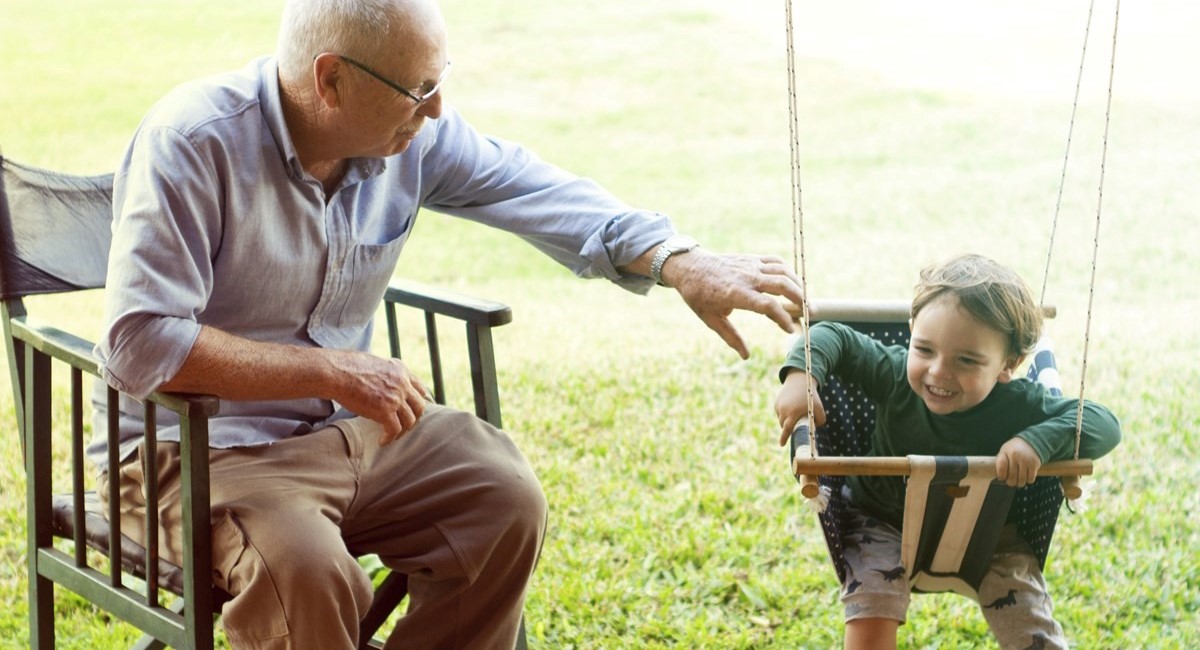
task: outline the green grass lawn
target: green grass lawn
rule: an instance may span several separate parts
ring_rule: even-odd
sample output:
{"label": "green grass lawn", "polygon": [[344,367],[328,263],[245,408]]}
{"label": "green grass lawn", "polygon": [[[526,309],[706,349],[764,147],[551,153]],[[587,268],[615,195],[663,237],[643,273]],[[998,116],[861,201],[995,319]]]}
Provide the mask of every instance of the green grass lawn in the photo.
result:
{"label": "green grass lawn", "polygon": [[[604,283],[578,281],[512,237],[426,212],[403,257],[397,274],[510,303],[516,318],[496,334],[505,423],[540,475],[551,505],[550,533],[525,607],[532,646],[542,648],[818,648],[839,646],[842,628],[836,581],[816,523],[777,448],[771,405],[788,337],[758,317],[737,316],[754,356],[742,363],[667,290],[639,298]],[[1048,11],[1027,0],[972,18],[942,1],[906,13],[877,2],[797,4],[799,133],[809,288],[811,297],[907,298],[921,265],[969,249],[999,258],[1040,284],[1059,179],[1086,7]],[[1185,3],[1157,0],[1124,7],[1109,146],[1085,394],[1120,415],[1127,438],[1088,481],[1089,508],[1061,517],[1047,572],[1059,619],[1080,648],[1180,648],[1200,645],[1199,433],[1195,386],[1200,384],[1200,280],[1194,250],[1200,238],[1200,94],[1183,67],[1198,56],[1185,37],[1200,20]],[[714,0],[583,2],[445,0],[455,71],[445,95],[482,130],[526,143],[542,155],[608,186],[629,203],[662,211],[711,249],[792,255],[783,3],[752,0],[732,7]],[[272,49],[280,0],[3,0],[0,14],[0,148],[16,160],[76,172],[111,170],[146,108],[172,85],[231,67]],[[1050,323],[1070,394],[1079,392],[1112,14],[1094,29],[1047,294],[1060,316]],[[23,472],[5,372],[0,401],[0,648],[27,644]],[[917,596],[901,636],[902,647],[972,648],[992,643],[975,605],[957,596]],[[60,591],[60,648],[127,647],[137,634]],[[42,299],[33,306],[95,337],[99,300],[80,307]]]}

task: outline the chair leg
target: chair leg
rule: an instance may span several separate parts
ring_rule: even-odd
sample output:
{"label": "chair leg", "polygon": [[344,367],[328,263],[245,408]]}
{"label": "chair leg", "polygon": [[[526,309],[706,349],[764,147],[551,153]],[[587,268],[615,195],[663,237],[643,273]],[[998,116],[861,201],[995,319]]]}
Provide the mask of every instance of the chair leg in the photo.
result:
{"label": "chair leg", "polygon": [[359,643],[360,650],[372,647],[373,636],[383,623],[397,607],[407,594],[407,575],[391,572],[376,589],[370,609],[360,624]]}
{"label": "chair leg", "polygon": [[52,650],[55,646],[55,635],[53,605],[53,582],[37,575],[31,561],[29,596],[30,644],[30,648]]}
{"label": "chair leg", "polygon": [[[359,650],[371,650],[381,647],[374,642],[374,634],[395,609],[407,594],[407,576],[392,571],[384,580],[376,590],[371,607],[360,625]],[[528,650],[524,618],[522,617],[514,650]]]}
{"label": "chair leg", "polygon": [[[168,647],[164,642],[147,634],[141,637],[131,648],[131,650],[164,650]],[[168,606],[169,610],[176,614],[182,614],[187,604],[181,597],[173,602]]]}
{"label": "chair leg", "polygon": [[527,650],[527,642],[524,618],[522,617],[519,628],[518,635],[515,647],[515,650]]}
{"label": "chair leg", "polygon": [[149,635],[143,635],[131,648],[131,650],[163,650],[167,647],[165,643]]}

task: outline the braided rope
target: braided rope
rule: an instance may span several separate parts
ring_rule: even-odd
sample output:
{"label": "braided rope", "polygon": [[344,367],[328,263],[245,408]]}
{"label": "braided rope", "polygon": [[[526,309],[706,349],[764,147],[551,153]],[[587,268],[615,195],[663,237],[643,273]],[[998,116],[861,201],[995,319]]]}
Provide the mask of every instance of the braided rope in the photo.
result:
{"label": "braided rope", "polygon": [[811,376],[811,344],[809,338],[809,314],[804,242],[802,196],[800,174],[799,139],[799,128],[797,103],[792,0],[785,0],[786,43],[788,84],[790,147],[791,155],[793,268],[799,277],[804,300],[800,306],[800,325],[805,347],[805,370],[809,377],[807,394],[809,451],[812,457],[816,457],[816,428],[813,418],[814,397]]}
{"label": "braided rope", "polygon": [[1084,406],[1084,392],[1086,381],[1087,365],[1095,288],[1096,271],[1098,255],[1104,180],[1105,174],[1115,70],[1116,51],[1120,6],[1120,0],[1116,0],[1115,6],[1110,63],[1105,114],[1105,123],[1103,136],[1094,235],[1086,322],[1085,329],[1078,405],[1076,417],[1076,435],[1074,457],[1078,459],[1082,432],[1082,422]]}
{"label": "braided rope", "polygon": [[1045,265],[1039,300],[1039,304],[1044,306],[1058,222],[1065,185],[1072,140],[1085,65],[1087,49],[1094,10],[1095,0],[1091,0],[1084,35],[1082,48],[1067,135],[1062,167],[1050,232]]}

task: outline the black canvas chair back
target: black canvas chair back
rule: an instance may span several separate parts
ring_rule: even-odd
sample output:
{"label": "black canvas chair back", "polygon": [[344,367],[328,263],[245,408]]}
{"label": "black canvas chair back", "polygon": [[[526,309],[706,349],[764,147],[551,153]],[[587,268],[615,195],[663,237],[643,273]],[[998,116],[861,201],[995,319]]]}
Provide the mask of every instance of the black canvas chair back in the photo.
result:
{"label": "black canvas chair back", "polygon": [[[0,313],[27,479],[27,560],[30,588],[30,646],[54,648],[54,587],[61,586],[148,633],[144,647],[211,648],[213,612],[223,597],[212,588],[206,453],[192,453],[192,449],[207,450],[208,418],[220,408],[216,399],[153,394],[145,403],[148,415],[163,407],[180,415],[186,470],[184,517],[194,533],[185,540],[183,568],[160,560],[157,553],[157,494],[151,494],[149,552],[122,534],[119,523],[110,525],[119,503],[115,481],[109,496],[112,509],[108,518],[99,512],[99,498],[84,488],[91,469],[84,460],[84,375],[98,376],[90,342],[57,326],[70,327],[73,323],[40,324],[27,313],[24,298],[45,294],[62,294],[103,287],[111,239],[112,175],[76,176],[25,166],[0,156]],[[68,422],[54,422],[52,396],[54,369],[65,367],[69,377]],[[51,463],[57,429],[69,429],[70,472],[61,472]],[[91,547],[107,556],[107,567],[93,567],[86,551]],[[74,540],[71,555],[54,547],[54,537]],[[69,490],[56,490],[56,476],[70,475]],[[159,588],[183,597],[165,602]],[[155,441],[151,416],[146,432],[149,445]],[[110,407],[116,403],[117,392],[108,390]],[[115,441],[116,418],[109,425]]]}
{"label": "black canvas chair back", "polygon": [[[24,297],[103,288],[111,239],[112,175],[76,176],[21,165],[0,156],[0,313],[27,479],[27,560],[30,589],[30,647],[54,648],[54,589],[57,584],[147,633],[137,648],[212,648],[214,615],[228,595],[212,586],[210,509],[208,486],[208,425],[220,407],[216,398],[155,393],[145,400],[147,463],[153,464],[156,409],[165,408],[179,414],[184,526],[183,567],[158,559],[157,488],[147,485],[146,548],[134,543],[120,531],[118,481],[110,482],[108,517],[98,511],[99,498],[84,488],[91,470],[84,461],[84,375],[99,377],[90,342],[61,328],[73,323],[38,324],[28,312]],[[387,290],[384,303],[391,355],[400,357],[397,308],[401,306],[422,314],[436,401],[446,404],[447,383],[443,378],[442,350],[437,325],[440,318],[463,323],[475,414],[497,426],[502,426],[491,330],[512,321],[508,306],[396,280]],[[407,594],[407,577],[393,572],[377,587],[374,602],[360,628],[360,647],[381,647],[374,634]],[[52,370],[64,367],[69,377],[70,391],[66,422],[53,421]],[[56,489],[55,477],[63,473],[52,465],[52,445],[61,436],[70,447],[69,489]],[[117,466],[117,390],[108,389],[109,466]],[[92,567],[88,548],[104,553],[106,566]],[[55,537],[74,540],[71,554],[54,547]],[[523,627],[516,647],[526,647]],[[146,476],[157,476],[157,470],[148,465]]]}
{"label": "black canvas chair back", "polygon": [[65,292],[103,287],[111,236],[112,207],[112,175],[74,176],[24,166],[3,158],[3,189],[5,200],[0,205],[0,252],[0,298],[7,299],[39,294]]}
{"label": "black canvas chair back", "polygon": [[[1063,496],[1061,482],[1056,477],[1043,477],[1017,491],[997,483],[992,486],[999,508],[989,508],[979,520],[970,540],[962,541],[972,549],[967,553],[968,561],[952,572],[935,571],[930,565],[940,543],[952,499],[944,489],[930,489],[925,506],[925,526],[921,528],[915,566],[906,567],[910,575],[921,572],[939,578],[925,583],[944,586],[917,591],[958,591],[969,596],[977,588],[987,564],[994,551],[1000,530],[1011,506],[1019,535],[1032,547],[1040,565],[1044,567]],[[869,442],[875,423],[875,405],[858,386],[833,374],[818,390],[826,413],[826,421],[815,436],[818,455],[860,457],[869,455]],[[822,491],[828,491],[828,504],[819,518],[831,559],[840,581],[845,581],[846,571],[841,531],[848,529],[846,502],[842,496],[845,476],[820,476]],[[846,322],[845,324],[888,345],[908,345],[910,333],[907,322]],[[945,458],[933,485],[954,485],[963,471],[954,458]],[[1053,355],[1047,350],[1039,352],[1030,370],[1030,378],[1037,380],[1040,373],[1043,379],[1053,376]],[[792,457],[805,441],[792,436]],[[959,589],[956,585],[966,585],[970,590]]]}
{"label": "black canvas chair back", "polygon": [[[0,298],[3,302],[6,329],[9,315],[24,316],[23,297],[34,295],[56,293],[103,287],[111,234],[112,175],[74,176],[24,166],[0,156]],[[9,356],[17,364],[11,376],[14,388],[20,387],[20,374],[16,370],[24,360],[10,349]],[[21,400],[16,400],[18,422],[22,422]]]}

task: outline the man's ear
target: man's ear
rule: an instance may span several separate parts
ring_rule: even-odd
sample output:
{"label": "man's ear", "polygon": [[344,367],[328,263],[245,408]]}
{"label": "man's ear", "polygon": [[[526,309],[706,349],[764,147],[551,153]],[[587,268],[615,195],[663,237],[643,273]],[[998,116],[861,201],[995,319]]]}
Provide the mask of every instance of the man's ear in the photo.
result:
{"label": "man's ear", "polygon": [[342,59],[333,53],[322,53],[313,60],[314,90],[320,102],[329,108],[337,108],[341,103],[340,85],[344,80],[344,73],[346,66],[342,65]]}
{"label": "man's ear", "polygon": [[1026,355],[1020,355],[1009,360],[1005,367],[1001,372],[998,378],[998,383],[1007,383],[1011,381],[1017,369],[1024,360]]}

